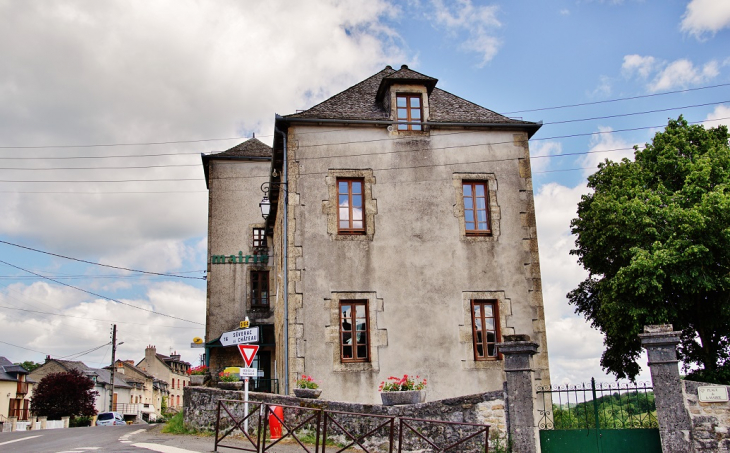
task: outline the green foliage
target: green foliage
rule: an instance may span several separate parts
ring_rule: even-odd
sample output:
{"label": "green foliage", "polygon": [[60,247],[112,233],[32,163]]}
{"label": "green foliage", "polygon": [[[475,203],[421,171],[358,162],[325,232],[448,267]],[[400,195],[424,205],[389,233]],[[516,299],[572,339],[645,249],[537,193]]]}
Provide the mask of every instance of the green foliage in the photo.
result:
{"label": "green foliage", "polygon": [[99,392],[93,391],[94,383],[79,370],[73,369],[67,372],[47,374],[34,388],[31,400],[31,407],[35,415],[46,416],[50,419],[59,419],[64,416],[92,416],[96,414],[94,401]]}
{"label": "green foliage", "polygon": [[230,373],[225,372],[221,372],[220,374],[219,372],[219,381],[224,382],[236,382],[240,381],[240,379],[237,375]]}
{"label": "green foliage", "polygon": [[490,432],[489,441],[489,453],[512,453],[512,441],[507,437],[500,437],[500,432],[496,430]]}
{"label": "green foliage", "polygon": [[713,370],[696,370],[689,373],[685,376],[685,379],[700,382],[704,382],[717,384],[730,385],[730,366],[726,366]]}
{"label": "green foliage", "polygon": [[621,394],[617,393],[600,397],[596,399],[581,403],[561,406],[553,404],[553,419],[554,429],[581,429],[596,428],[596,410],[597,408],[599,425],[603,429],[644,428],[653,428],[658,427],[656,416],[656,406],[653,392],[629,392]]}
{"label": "green foliage", "polygon": [[21,366],[29,372],[31,372],[42,365],[44,364],[40,363],[36,363],[32,361],[25,361],[21,363],[15,363],[15,365],[17,365]]}
{"label": "green foliage", "polygon": [[583,196],[578,206],[578,217],[571,222],[572,232],[577,236],[576,249],[571,251],[590,275],[567,295],[571,304],[605,335],[605,349],[601,361],[602,367],[620,377],[634,378],[640,370],[636,360],[642,350],[638,336],[644,325],[670,323],[682,333],[679,355],[686,365],[697,364],[704,370],[713,371],[730,365],[730,188],[730,151],[727,128],[723,126],[706,130],[702,125],[690,125],[680,116],[678,120],[670,120],[664,132],[657,133],[644,150],[635,150],[635,161],[603,162],[596,173],[588,178],[588,185],[594,192]]}
{"label": "green foliage", "polygon": [[316,389],[320,386],[314,381],[312,376],[302,375],[301,378],[296,381],[297,388],[306,389]]}
{"label": "green foliage", "polygon": [[91,426],[92,418],[91,416],[82,416],[78,417],[74,417],[69,420],[69,427],[86,427]]}
{"label": "green foliage", "polygon": [[161,432],[165,433],[174,434],[188,434],[203,435],[207,436],[212,434],[208,431],[200,431],[193,428],[187,427],[184,423],[183,416],[183,412],[179,412],[172,417],[171,417],[164,427],[162,427]]}

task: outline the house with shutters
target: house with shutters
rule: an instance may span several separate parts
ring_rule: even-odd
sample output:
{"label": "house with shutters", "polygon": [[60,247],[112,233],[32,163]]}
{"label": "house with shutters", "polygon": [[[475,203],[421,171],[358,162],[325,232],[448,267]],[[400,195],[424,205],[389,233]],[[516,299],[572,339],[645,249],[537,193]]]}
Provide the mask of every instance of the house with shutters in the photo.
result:
{"label": "house with shutters", "polygon": [[4,357],[0,356],[0,423],[4,423],[10,417],[15,417],[19,420],[28,420],[30,405],[30,397],[34,381],[28,377],[29,373],[26,369],[21,366],[13,364],[11,361]]}
{"label": "house with shutters", "polygon": [[[183,389],[188,386],[190,381],[188,371],[190,368],[190,363],[182,360],[180,355],[176,353],[167,356],[156,353],[156,346],[150,345],[145,350],[145,357],[136,364],[136,368],[141,370],[156,378],[156,385],[160,387],[160,394],[168,396],[167,408],[174,411],[181,410],[183,405]],[[161,407],[161,402],[157,402],[157,407]]]}
{"label": "house with shutters", "polygon": [[247,316],[260,333],[259,374],[279,381],[278,393],[289,393],[300,375],[313,376],[324,390],[323,399],[376,404],[379,384],[390,376],[417,375],[428,379],[428,401],[504,389],[504,364],[497,345],[505,335],[524,334],[540,345],[533,362],[536,385],[549,385],[550,381],[528,140],[542,124],[504,116],[437,87],[438,80],[403,66],[397,70],[389,66],[313,107],[276,118],[272,148],[254,138],[224,152],[203,155],[203,166],[209,193],[208,276],[205,354],[213,372],[243,362],[235,349],[220,344],[221,333],[236,330]]}

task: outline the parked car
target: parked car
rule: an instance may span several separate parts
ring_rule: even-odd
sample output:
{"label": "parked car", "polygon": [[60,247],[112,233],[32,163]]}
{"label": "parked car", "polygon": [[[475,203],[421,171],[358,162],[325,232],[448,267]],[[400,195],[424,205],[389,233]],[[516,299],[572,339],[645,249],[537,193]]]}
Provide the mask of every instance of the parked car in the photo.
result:
{"label": "parked car", "polygon": [[95,425],[100,426],[127,425],[121,413],[115,412],[104,412],[99,414]]}

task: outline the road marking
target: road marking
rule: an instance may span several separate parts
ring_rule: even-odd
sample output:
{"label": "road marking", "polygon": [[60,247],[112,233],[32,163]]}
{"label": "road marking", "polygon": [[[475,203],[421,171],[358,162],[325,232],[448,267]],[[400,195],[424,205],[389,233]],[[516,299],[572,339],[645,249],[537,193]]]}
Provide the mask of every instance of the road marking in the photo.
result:
{"label": "road marking", "polygon": [[157,444],[147,443],[136,443],[132,445],[139,448],[143,448],[158,452],[165,453],[197,453],[196,451],[190,450],[169,446]]}
{"label": "road marking", "polygon": [[31,436],[19,439],[8,441],[1,443],[0,442],[0,446],[9,444],[22,441],[31,439],[39,437],[41,437],[41,435],[36,435],[38,436]]}
{"label": "road marking", "polygon": [[124,435],[119,438],[119,441],[125,443],[130,443],[132,442],[128,440],[130,436],[146,431],[146,429],[138,429],[138,430],[128,433]]}

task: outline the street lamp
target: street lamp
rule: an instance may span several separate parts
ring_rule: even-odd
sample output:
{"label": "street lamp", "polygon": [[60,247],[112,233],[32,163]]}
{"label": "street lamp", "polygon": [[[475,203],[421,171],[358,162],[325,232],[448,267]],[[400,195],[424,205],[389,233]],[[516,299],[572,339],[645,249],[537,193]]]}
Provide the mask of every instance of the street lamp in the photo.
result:
{"label": "street lamp", "polygon": [[284,186],[283,190],[286,192],[286,182],[274,182],[270,183],[265,181],[261,186],[261,190],[264,194],[263,198],[259,204],[261,211],[262,216],[264,220],[267,220],[270,214],[271,207],[271,203],[268,197],[270,185],[275,185]]}

